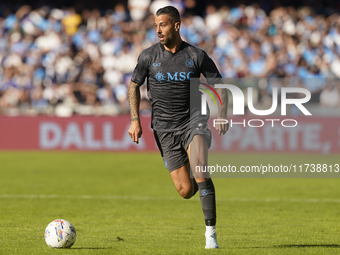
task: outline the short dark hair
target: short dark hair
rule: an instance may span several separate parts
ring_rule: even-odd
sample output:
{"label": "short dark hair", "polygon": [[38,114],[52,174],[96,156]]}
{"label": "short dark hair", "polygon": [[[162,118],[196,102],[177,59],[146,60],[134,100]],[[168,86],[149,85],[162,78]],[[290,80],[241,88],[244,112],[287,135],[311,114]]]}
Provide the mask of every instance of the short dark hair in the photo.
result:
{"label": "short dark hair", "polygon": [[179,11],[174,7],[172,6],[167,6],[162,8],[161,8],[157,10],[156,15],[157,16],[159,16],[163,14],[167,14],[169,16],[170,20],[172,23],[181,22]]}

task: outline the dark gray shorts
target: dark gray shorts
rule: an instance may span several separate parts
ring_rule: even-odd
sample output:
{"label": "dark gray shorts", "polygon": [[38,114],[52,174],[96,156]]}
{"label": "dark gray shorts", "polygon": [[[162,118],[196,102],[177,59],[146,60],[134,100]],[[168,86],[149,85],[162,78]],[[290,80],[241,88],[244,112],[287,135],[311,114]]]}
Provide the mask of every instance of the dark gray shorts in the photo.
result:
{"label": "dark gray shorts", "polygon": [[185,165],[188,161],[187,149],[188,149],[190,143],[195,135],[200,135],[206,138],[208,143],[208,149],[211,145],[211,132],[207,125],[208,124],[201,124],[194,128],[186,128],[188,129],[172,132],[166,132],[154,131],[154,136],[157,144],[162,156],[165,166],[168,170],[170,172],[179,168]]}

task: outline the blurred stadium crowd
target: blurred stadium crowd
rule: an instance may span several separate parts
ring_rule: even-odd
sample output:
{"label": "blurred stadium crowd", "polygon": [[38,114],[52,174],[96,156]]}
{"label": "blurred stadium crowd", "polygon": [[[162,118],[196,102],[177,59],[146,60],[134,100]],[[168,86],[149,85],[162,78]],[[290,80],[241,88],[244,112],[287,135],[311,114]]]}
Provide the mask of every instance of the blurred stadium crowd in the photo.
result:
{"label": "blurred stadium crowd", "polygon": [[[180,10],[182,17],[181,35],[186,41],[203,49],[214,59],[224,77],[229,78],[274,78],[299,78],[305,81],[301,83],[313,93],[312,101],[327,107],[340,107],[339,84],[324,81],[340,79],[340,16],[337,12],[319,16],[311,7],[282,7],[276,8],[267,13],[257,5],[239,5],[234,7],[207,5],[203,15],[196,15],[195,8],[197,4],[195,0],[175,1],[128,0],[128,5],[116,4],[113,9],[102,12],[97,9],[83,9],[80,13],[71,8],[51,8],[45,6],[36,10],[25,4],[14,12],[4,13],[0,19],[0,114],[13,115],[31,115],[44,114],[61,116],[80,115],[114,115],[128,113],[127,88],[140,51],[159,41],[154,29],[154,14],[158,8],[168,5],[174,5]],[[259,104],[266,104],[270,95],[270,87],[268,82],[259,82],[257,100]],[[147,99],[146,86],[142,86],[142,100],[141,109],[144,115],[150,114],[150,106]],[[311,80],[319,80],[319,82],[308,82]]]}

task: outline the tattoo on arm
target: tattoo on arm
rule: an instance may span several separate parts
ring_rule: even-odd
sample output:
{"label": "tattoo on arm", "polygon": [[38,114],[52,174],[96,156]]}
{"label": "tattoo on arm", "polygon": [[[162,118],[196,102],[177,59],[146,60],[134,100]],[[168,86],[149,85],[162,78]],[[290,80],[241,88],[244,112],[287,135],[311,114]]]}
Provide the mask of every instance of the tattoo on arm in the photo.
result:
{"label": "tattoo on arm", "polygon": [[137,120],[139,120],[139,114],[140,96],[140,92],[139,87],[141,86],[131,81],[129,86],[128,93],[128,98],[130,109],[131,122],[132,121]]}
{"label": "tattoo on arm", "polygon": [[222,106],[219,107],[218,112],[218,116],[220,117],[227,118],[228,102],[228,96],[227,89],[223,88],[218,88],[216,90],[220,97],[222,102]]}

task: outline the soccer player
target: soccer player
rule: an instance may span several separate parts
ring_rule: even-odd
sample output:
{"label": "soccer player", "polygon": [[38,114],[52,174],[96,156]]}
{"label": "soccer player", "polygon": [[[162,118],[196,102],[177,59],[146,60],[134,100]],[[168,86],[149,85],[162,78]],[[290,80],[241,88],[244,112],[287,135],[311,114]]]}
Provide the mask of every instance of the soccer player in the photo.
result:
{"label": "soccer player", "polygon": [[[207,79],[219,81],[221,76],[215,64],[204,51],[182,41],[179,33],[181,22],[178,10],[170,5],[158,10],[155,19],[155,26],[160,42],[144,50],[139,57],[130,82],[128,96],[130,108],[131,124],[128,132],[133,141],[137,143],[142,134],[142,130],[139,115],[140,93],[139,88],[147,77],[147,89],[152,109],[152,119],[151,126],[154,131],[154,136],[166,167],[179,194],[184,198],[189,199],[199,190],[200,199],[206,225],[206,249],[214,249],[219,248],[216,238],[216,208],[214,184],[208,175],[193,171],[195,166],[203,167],[207,165],[207,152],[211,142],[211,132],[207,126],[208,116],[200,115],[200,107],[190,107],[190,93],[199,93],[198,85],[190,88],[190,78],[199,78],[202,73]],[[226,120],[227,112],[227,103],[219,107],[218,118]],[[215,127],[219,135],[227,133],[228,128],[227,124],[220,124]],[[227,94],[221,89],[218,93],[223,101],[227,102]],[[189,177],[192,170],[194,178]]]}

